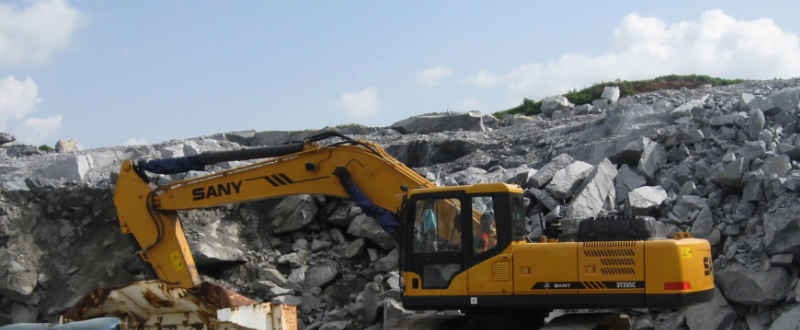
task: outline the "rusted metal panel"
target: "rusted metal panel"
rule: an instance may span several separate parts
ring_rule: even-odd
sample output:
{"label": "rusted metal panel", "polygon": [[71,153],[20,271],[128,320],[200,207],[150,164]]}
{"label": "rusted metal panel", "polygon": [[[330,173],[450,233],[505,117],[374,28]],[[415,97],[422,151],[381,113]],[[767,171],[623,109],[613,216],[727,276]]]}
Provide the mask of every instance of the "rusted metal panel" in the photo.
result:
{"label": "rusted metal panel", "polygon": [[272,305],[268,303],[257,303],[253,300],[210,283],[204,283],[192,289],[173,288],[160,281],[141,281],[132,283],[124,287],[95,289],[86,295],[64,315],[64,321],[69,322],[107,316],[114,316],[120,318],[128,329],[190,329],[199,330],[203,329],[216,330],[230,329],[234,330],[297,330],[296,305]]}

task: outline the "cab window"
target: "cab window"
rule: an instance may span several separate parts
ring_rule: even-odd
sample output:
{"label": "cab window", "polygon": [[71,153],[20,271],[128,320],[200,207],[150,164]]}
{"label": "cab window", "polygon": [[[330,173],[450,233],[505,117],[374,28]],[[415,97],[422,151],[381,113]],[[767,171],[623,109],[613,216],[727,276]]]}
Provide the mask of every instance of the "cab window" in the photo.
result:
{"label": "cab window", "polygon": [[479,255],[497,246],[497,224],[495,215],[494,202],[492,196],[476,196],[472,198],[472,207],[474,218],[480,219],[477,222],[473,221],[473,255]]}
{"label": "cab window", "polygon": [[413,252],[418,253],[449,252],[457,252],[462,250],[461,245],[461,231],[460,227],[461,219],[461,209],[460,200],[451,198],[443,198],[441,199],[421,199],[416,201],[414,228],[414,245]]}

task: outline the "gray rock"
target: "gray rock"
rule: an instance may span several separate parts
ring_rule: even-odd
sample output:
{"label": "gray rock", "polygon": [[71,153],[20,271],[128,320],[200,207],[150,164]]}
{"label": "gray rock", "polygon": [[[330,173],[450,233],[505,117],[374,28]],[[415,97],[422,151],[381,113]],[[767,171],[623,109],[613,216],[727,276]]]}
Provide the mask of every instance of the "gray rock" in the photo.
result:
{"label": "gray rock", "polygon": [[3,145],[12,142],[13,142],[17,139],[14,136],[8,133],[0,132],[0,145]]}
{"label": "gray rock", "polygon": [[320,131],[306,130],[308,131],[272,131],[256,132],[253,137],[250,143],[250,146],[275,146],[287,144],[293,141],[300,141],[316,134],[320,133]]}
{"label": "gray rock", "polygon": [[38,314],[36,310],[29,308],[24,305],[18,303],[14,303],[11,307],[11,323],[31,323],[36,322],[37,314]]}
{"label": "gray rock", "polygon": [[648,182],[654,182],[656,174],[665,163],[666,163],[667,157],[666,151],[654,141],[648,139],[644,139],[644,147],[638,166],[639,171],[647,178]]}
{"label": "gray rock", "polygon": [[791,162],[790,158],[786,155],[780,155],[776,156],[767,157],[760,169],[763,171],[765,176],[768,177],[775,175],[779,177],[784,177],[792,168]]}
{"label": "gray rock", "polygon": [[800,218],[796,216],[800,213],[800,207],[795,204],[790,207],[782,207],[778,208],[773,211],[769,211],[763,215],[763,223],[765,235],[764,242],[766,246],[767,252],[771,255],[789,253],[800,255]]}
{"label": "gray rock", "polygon": [[347,329],[351,322],[350,320],[339,320],[341,321],[336,321],[326,322],[321,326],[319,330],[343,330]]}
{"label": "gray rock", "polygon": [[660,186],[645,186],[634,189],[628,193],[628,202],[629,210],[635,215],[648,215],[653,210],[661,206],[661,204],[667,199],[667,192]]}
{"label": "gray rock", "polygon": [[689,306],[686,310],[685,315],[687,324],[690,329],[731,330],[737,317],[735,310],[729,304],[718,288],[714,288],[714,299],[709,302],[697,305]]}
{"label": "gray rock", "polygon": [[635,166],[639,163],[644,147],[646,138],[637,138],[632,140],[625,140],[620,142],[616,144],[615,149],[616,150],[615,157],[617,164],[625,164]]}
{"label": "gray rock", "polygon": [[542,113],[547,116],[551,116],[554,112],[558,110],[562,110],[570,108],[574,106],[566,97],[559,95],[545,98],[542,102],[541,109]]}
{"label": "gray rock", "polygon": [[790,157],[790,159],[795,161],[800,160],[800,148],[790,144],[780,143],[777,144],[777,145],[779,153]]}
{"label": "gray rock", "polygon": [[743,176],[746,183],[742,195],[742,200],[749,202],[760,202],[765,200],[765,196],[763,184],[764,174],[762,170],[756,170],[758,171],[749,172]]}
{"label": "gray rock", "polygon": [[702,107],[706,100],[710,94],[706,94],[701,98],[689,101],[681,105],[674,109],[670,112],[670,116],[674,119],[685,117],[692,117],[691,110],[696,107]]}
{"label": "gray rock", "polygon": [[738,223],[744,222],[750,219],[750,218],[754,213],[757,207],[752,203],[744,200],[738,204],[731,218]]}
{"label": "gray rock", "polygon": [[635,189],[643,186],[647,183],[646,178],[639,174],[628,166],[626,163],[619,168],[616,178],[615,176],[616,203],[618,204],[626,201],[628,197],[629,192]]}
{"label": "gray rock", "polygon": [[786,186],[787,179],[773,175],[765,178],[763,183],[764,187],[765,197],[766,200],[773,200],[786,193],[787,189],[787,184]]}
{"label": "gray rock", "polygon": [[679,223],[689,223],[692,214],[697,211],[699,212],[704,208],[708,208],[707,199],[698,196],[688,195],[682,197],[675,205],[672,209],[669,214],[670,219]]}
{"label": "gray rock", "polygon": [[309,293],[306,293],[299,297],[302,302],[299,306],[302,312],[308,315],[312,312],[321,309],[322,305],[320,299]]}
{"label": "gray rock", "polygon": [[375,283],[368,283],[362,292],[362,296],[364,305],[364,313],[366,324],[371,324],[375,323],[378,315],[379,299],[380,295],[383,291],[380,285]]}
{"label": "gray rock", "polygon": [[602,99],[607,100],[611,103],[615,102],[619,99],[620,95],[620,91],[619,87],[615,86],[605,86],[601,96]]}
{"label": "gray rock", "polygon": [[362,238],[360,238],[350,242],[346,247],[343,255],[347,258],[354,258],[359,257],[364,254],[366,248],[365,243],[367,242]]}
{"label": "gray rock", "polygon": [[723,185],[736,188],[740,188],[744,186],[743,176],[745,169],[745,164],[743,158],[739,158],[722,167],[722,170],[717,173],[717,182]]}
{"label": "gray rock", "polygon": [[331,237],[336,244],[344,244],[347,242],[344,236],[341,231],[337,228],[331,228],[330,233]]}
{"label": "gray rock", "polygon": [[288,278],[287,279],[289,282],[297,284],[301,284],[305,283],[306,278],[306,274],[308,271],[308,266],[303,266],[301,267],[292,269]]}
{"label": "gray rock", "polygon": [[706,207],[701,209],[694,221],[691,228],[690,232],[693,237],[704,238],[708,238],[711,234],[714,228],[713,214],[710,208]]}
{"label": "gray rock", "polygon": [[738,149],[738,153],[748,162],[749,162],[755,159],[763,157],[766,153],[766,144],[762,141],[755,141],[751,142],[748,142],[743,146]]}
{"label": "gray rock", "polygon": [[684,129],[668,136],[664,143],[664,147],[669,147],[680,144],[688,143],[688,144],[700,142],[704,140],[705,136],[703,132],[699,130],[695,129]]}
{"label": "gray rock", "polygon": [[281,287],[285,286],[288,280],[277,269],[273,269],[267,268],[268,269],[263,269],[259,271],[259,276],[276,284]]}
{"label": "gray rock", "polygon": [[726,298],[730,301],[747,305],[771,305],[785,298],[785,292],[789,283],[789,276],[783,268],[771,268],[766,271],[762,271],[754,269],[747,269],[740,267],[729,267],[716,272],[715,277],[715,281],[720,287]]}
{"label": "gray rock", "polygon": [[294,290],[290,289],[286,289],[279,287],[274,287],[269,290],[269,294],[271,297],[275,297],[285,295],[294,295]]}
{"label": "gray rock", "polygon": [[308,260],[308,254],[304,249],[298,252],[294,252],[280,256],[277,262],[282,265],[289,265],[293,268],[298,268],[302,267],[306,265]]}
{"label": "gray rock", "polygon": [[403,134],[429,134],[439,132],[458,130],[483,132],[486,130],[484,126],[482,116],[479,111],[471,111],[469,112],[454,112],[434,113],[411,117],[407,119],[397,122],[391,125],[392,128]]}
{"label": "gray rock", "polygon": [[256,132],[253,130],[249,130],[245,131],[240,131],[221,133],[211,135],[206,138],[217,140],[233,142],[238,144],[242,146],[247,146],[251,144],[255,136]]}
{"label": "gray rock", "polygon": [[295,296],[291,295],[283,295],[272,298],[270,302],[275,305],[301,305],[303,301],[299,298]]}
{"label": "gray rock", "polygon": [[399,253],[398,249],[394,249],[384,257],[379,259],[375,264],[378,270],[385,272],[390,271],[398,267],[399,257]]}
{"label": "gray rock", "polygon": [[570,156],[566,154],[561,154],[553,159],[547,164],[537,171],[528,181],[527,185],[536,188],[540,188],[549,182],[555,174],[558,171],[566,167],[574,162],[574,159]]}
{"label": "gray rock", "polygon": [[516,184],[524,188],[531,177],[533,177],[537,171],[538,170],[532,169],[525,169],[516,174],[512,179],[507,182],[508,183],[512,184]]}
{"label": "gray rock", "polygon": [[0,254],[0,294],[16,300],[21,301],[26,297],[32,294],[38,282],[38,277],[36,269],[31,261],[23,256],[12,256],[7,253]]}
{"label": "gray rock", "polygon": [[798,110],[800,102],[800,87],[794,87],[792,88],[785,88],[771,94],[766,98],[770,99],[774,103],[775,107],[779,108],[784,111],[792,113]]}
{"label": "gray rock", "polygon": [[81,182],[87,177],[87,172],[93,168],[93,160],[90,154],[71,154],[61,157],[52,164],[40,170],[39,175],[47,178],[56,179],[64,179],[68,181]]}
{"label": "gray rock", "polygon": [[754,109],[747,120],[745,130],[747,134],[751,140],[758,140],[760,132],[763,130],[766,122],[765,117],[763,113],[760,109]]}
{"label": "gray rock", "polygon": [[59,139],[56,144],[55,148],[57,152],[75,152],[79,151],[78,141],[76,140],[63,140]]}
{"label": "gray rock", "polygon": [[339,266],[336,263],[332,262],[325,262],[322,264],[309,266],[305,274],[305,287],[308,288],[318,287],[323,288],[338,278],[340,274]]}
{"label": "gray rock", "polygon": [[352,201],[349,201],[335,208],[333,212],[326,217],[327,222],[342,228],[347,228],[350,224],[356,215],[362,212]]}
{"label": "gray rock", "polygon": [[775,320],[771,326],[771,329],[792,330],[800,330],[800,305],[797,305],[790,310],[782,314]]}
{"label": "gray rock", "polygon": [[396,324],[398,322],[404,317],[412,316],[413,313],[404,309],[401,303],[391,299],[386,299],[384,302],[383,329],[390,329],[392,325]]}
{"label": "gray rock", "polygon": [[592,106],[596,109],[602,111],[607,109],[609,105],[609,101],[605,99],[598,99],[592,101]]}
{"label": "gray rock", "polygon": [[190,246],[197,265],[202,266],[211,266],[226,263],[241,263],[246,262],[245,256],[243,251],[244,247],[239,243],[239,224],[227,221],[217,220],[196,229],[199,236],[191,236],[189,240]]}
{"label": "gray rock", "polygon": [[711,118],[709,123],[713,126],[718,126],[733,125],[735,122],[735,117],[732,115],[718,115],[720,116],[715,116]]}
{"label": "gray rock", "polygon": [[[608,159],[604,159],[601,163],[597,165],[587,177],[577,191],[573,199],[566,212],[567,219],[580,219],[598,216],[603,210],[613,206],[616,198],[614,180],[617,174],[617,169]],[[565,234],[573,234],[577,231],[577,227],[573,228],[563,228]]]}
{"label": "gray rock", "polygon": [[310,249],[313,253],[321,251],[331,246],[331,242],[326,240],[326,241],[314,239],[311,244]]}
{"label": "gray rock", "polygon": [[779,254],[771,256],[770,260],[770,264],[773,266],[786,266],[791,265],[793,261],[794,255],[790,254]]}
{"label": "gray rock", "polygon": [[364,238],[378,245],[384,249],[393,249],[396,245],[394,239],[380,227],[375,220],[363,214],[359,214],[351,223],[348,229],[347,233],[354,236]]}
{"label": "gray rock", "polygon": [[565,199],[570,198],[583,180],[594,167],[586,162],[577,161],[554,173],[550,183],[546,186],[546,190],[551,193],[553,197],[560,199]]}
{"label": "gray rock", "polygon": [[540,204],[549,210],[553,210],[561,204],[551,196],[546,191],[532,188],[527,191],[533,194]]}
{"label": "gray rock", "polygon": [[298,230],[310,223],[315,219],[318,211],[318,207],[310,195],[297,195],[284,198],[267,215],[271,221],[270,226],[276,234],[286,233]]}

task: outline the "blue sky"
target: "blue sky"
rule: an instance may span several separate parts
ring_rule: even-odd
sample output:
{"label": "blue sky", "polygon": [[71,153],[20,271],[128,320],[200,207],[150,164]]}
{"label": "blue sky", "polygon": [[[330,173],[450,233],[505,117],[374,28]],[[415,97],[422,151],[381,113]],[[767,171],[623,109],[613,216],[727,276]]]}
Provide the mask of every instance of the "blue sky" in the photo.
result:
{"label": "blue sky", "polygon": [[328,1],[234,1],[22,1],[0,1],[0,130],[12,133],[23,143],[53,145],[57,139],[77,139],[83,148],[157,142],[236,130],[299,130],[353,123],[383,127],[411,116],[429,112],[475,110],[490,113],[517,105],[526,97],[536,99],[614,79],[643,79],[671,73],[692,73],[747,79],[800,77],[800,22],[795,18],[800,6],[796,1],[776,1],[755,6],[752,1],[619,1],[615,2],[451,1],[426,2]]}

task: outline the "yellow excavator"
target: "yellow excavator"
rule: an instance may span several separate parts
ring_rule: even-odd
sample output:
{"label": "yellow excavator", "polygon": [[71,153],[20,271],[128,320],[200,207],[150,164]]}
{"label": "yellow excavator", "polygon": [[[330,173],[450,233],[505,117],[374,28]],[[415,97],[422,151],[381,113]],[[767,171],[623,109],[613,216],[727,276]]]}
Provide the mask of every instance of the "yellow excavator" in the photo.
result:
{"label": "yellow excavator", "polygon": [[[607,308],[673,308],[710,301],[713,296],[714,285],[710,245],[706,240],[693,238],[687,233],[676,233],[670,237],[659,235],[655,221],[648,217],[595,218],[582,220],[575,241],[559,241],[557,225],[550,225],[545,236],[533,242],[526,237],[524,193],[520,186],[500,183],[439,187],[396,160],[375,144],[350,138],[333,132],[325,132],[293,144],[216,152],[204,152],[193,156],[135,162],[128,160],[121,165],[114,198],[122,232],[133,236],[141,249],[138,253],[153,269],[158,278],[170,287],[191,288],[201,283],[177,212],[300,194],[315,194],[356,199],[399,243],[403,307],[414,310],[461,310],[468,313],[501,312],[528,312],[552,309]],[[265,160],[200,177],[154,186],[146,172],[169,174],[204,169],[206,165],[253,159]]]}

